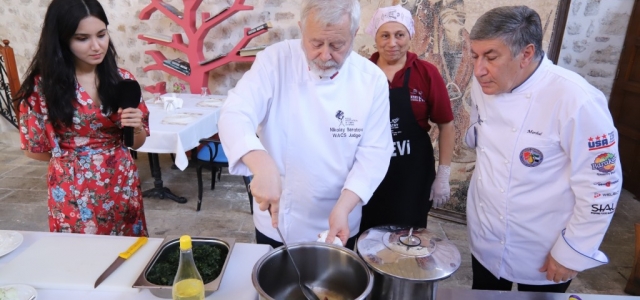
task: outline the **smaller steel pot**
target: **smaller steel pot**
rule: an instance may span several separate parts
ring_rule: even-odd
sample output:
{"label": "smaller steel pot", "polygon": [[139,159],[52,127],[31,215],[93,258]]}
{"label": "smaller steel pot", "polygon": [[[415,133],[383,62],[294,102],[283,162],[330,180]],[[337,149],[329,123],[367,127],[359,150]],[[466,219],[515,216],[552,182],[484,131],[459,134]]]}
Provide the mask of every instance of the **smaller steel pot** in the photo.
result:
{"label": "smaller steel pot", "polygon": [[[360,300],[368,299],[373,286],[373,274],[356,253],[346,248],[325,243],[314,242],[289,244],[289,249],[301,274],[302,279],[311,286],[313,291],[320,296],[326,295],[331,300],[355,299]],[[253,284],[261,299],[273,300],[290,299],[305,299],[298,285],[298,277],[284,247],[279,247],[266,254],[257,261],[252,272],[252,278]],[[324,300],[324,296],[319,299]]]}
{"label": "smaller steel pot", "polygon": [[374,285],[371,295],[374,300],[381,299],[407,300],[420,299],[431,300],[436,298],[437,282],[449,277],[459,268],[461,260],[460,254],[456,246],[446,240],[440,238],[426,229],[397,226],[379,226],[367,230],[360,235],[357,242],[357,251],[366,263],[374,272]]}

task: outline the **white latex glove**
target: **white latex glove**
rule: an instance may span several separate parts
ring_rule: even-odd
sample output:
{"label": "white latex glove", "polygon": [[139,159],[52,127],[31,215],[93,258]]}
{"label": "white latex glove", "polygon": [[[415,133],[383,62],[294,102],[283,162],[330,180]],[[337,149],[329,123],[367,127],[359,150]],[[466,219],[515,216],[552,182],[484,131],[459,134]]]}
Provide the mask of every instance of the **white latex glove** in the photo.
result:
{"label": "white latex glove", "polygon": [[443,206],[450,198],[450,187],[449,183],[450,175],[450,166],[443,165],[439,165],[438,168],[436,177],[432,185],[431,190],[430,196],[429,200],[433,200],[433,207],[439,208]]}

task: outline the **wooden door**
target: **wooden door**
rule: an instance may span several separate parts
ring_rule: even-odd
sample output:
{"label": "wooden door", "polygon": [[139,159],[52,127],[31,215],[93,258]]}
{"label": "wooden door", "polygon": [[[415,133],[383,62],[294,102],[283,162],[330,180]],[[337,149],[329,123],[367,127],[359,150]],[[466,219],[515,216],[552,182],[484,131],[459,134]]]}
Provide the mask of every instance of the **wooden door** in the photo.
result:
{"label": "wooden door", "polygon": [[618,72],[613,87],[609,105],[615,125],[619,133],[618,144],[623,174],[623,187],[640,198],[640,4],[635,0],[618,68]]}

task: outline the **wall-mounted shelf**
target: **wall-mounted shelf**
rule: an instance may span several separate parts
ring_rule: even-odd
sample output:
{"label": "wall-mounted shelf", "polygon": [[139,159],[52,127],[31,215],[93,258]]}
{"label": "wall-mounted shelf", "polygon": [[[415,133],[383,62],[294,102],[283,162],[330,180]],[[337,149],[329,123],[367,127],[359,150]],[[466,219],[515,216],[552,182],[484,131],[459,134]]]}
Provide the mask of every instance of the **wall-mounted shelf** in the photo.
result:
{"label": "wall-mounted shelf", "polygon": [[[163,64],[167,58],[158,50],[149,50],[144,53],[152,57],[155,63],[144,68],[145,72],[155,70],[162,71],[178,78],[188,83],[191,93],[199,93],[202,87],[208,87],[209,71],[232,62],[253,62],[256,56],[240,56],[238,52],[243,48],[254,38],[268,31],[268,26],[261,25],[253,29],[259,28],[254,32],[247,34],[253,28],[244,28],[244,33],[242,38],[231,51],[212,61],[201,65],[200,62],[208,61],[204,55],[204,39],[211,29],[240,11],[253,10],[252,6],[244,5],[245,0],[235,0],[233,4],[215,15],[207,12],[201,13],[201,19],[205,20],[198,28],[196,25],[197,11],[203,0],[183,0],[184,6],[184,12],[160,0],[153,0],[141,11],[139,18],[147,21],[154,12],[159,11],[169,18],[179,26],[183,28],[189,43],[184,42],[182,34],[174,34],[170,37],[156,34],[139,34],[138,39],[143,40],[150,44],[155,44],[165,46],[186,54],[190,69],[189,75],[179,72]],[[166,93],[166,83],[161,82],[153,86],[146,86],[145,90],[152,93]]]}

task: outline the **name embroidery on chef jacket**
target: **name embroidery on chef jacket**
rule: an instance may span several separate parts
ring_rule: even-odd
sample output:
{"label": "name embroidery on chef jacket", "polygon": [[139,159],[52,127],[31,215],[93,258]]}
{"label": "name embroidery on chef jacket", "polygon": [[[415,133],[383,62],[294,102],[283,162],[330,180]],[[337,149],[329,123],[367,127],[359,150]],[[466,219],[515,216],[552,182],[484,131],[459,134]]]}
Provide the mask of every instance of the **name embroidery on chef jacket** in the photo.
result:
{"label": "name embroidery on chef jacket", "polygon": [[527,167],[536,167],[542,163],[544,157],[542,152],[538,149],[529,147],[530,148],[526,148],[521,151],[519,156],[522,164]]}
{"label": "name embroidery on chef jacket", "polygon": [[336,127],[330,127],[329,130],[333,138],[360,138],[363,132],[363,128],[357,126],[358,120],[352,118],[346,117],[344,112],[342,110],[338,110],[335,115],[335,117],[339,122]]}

